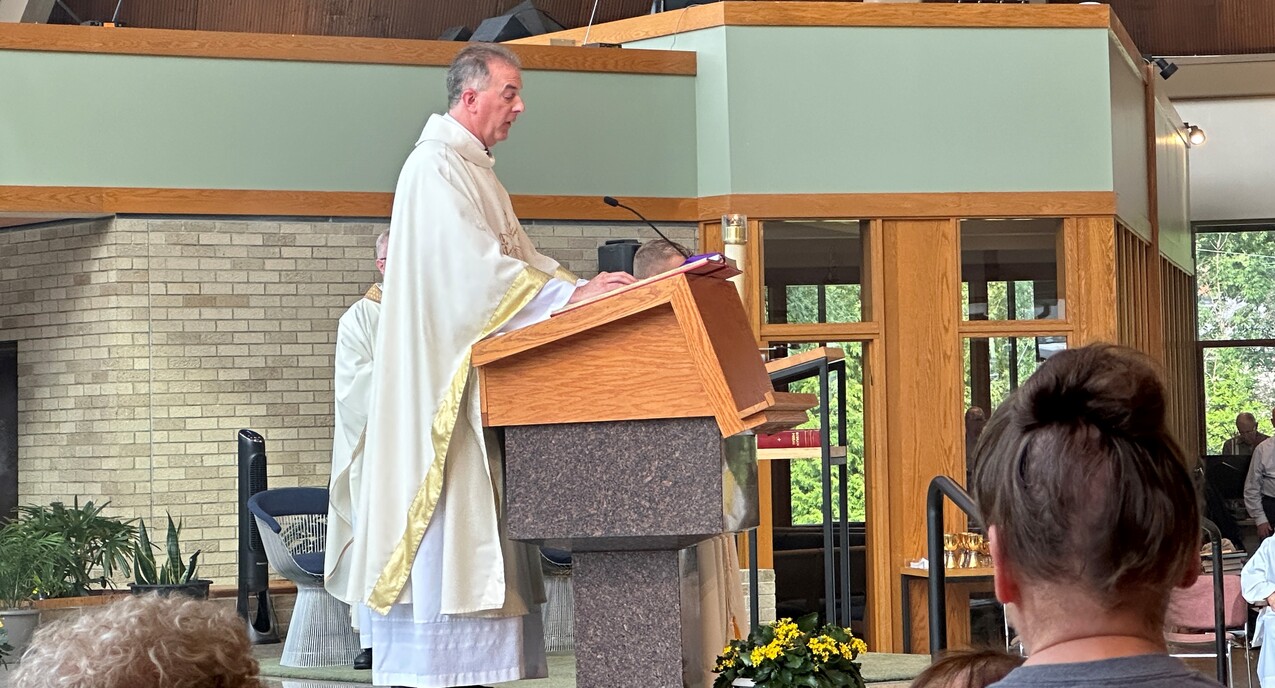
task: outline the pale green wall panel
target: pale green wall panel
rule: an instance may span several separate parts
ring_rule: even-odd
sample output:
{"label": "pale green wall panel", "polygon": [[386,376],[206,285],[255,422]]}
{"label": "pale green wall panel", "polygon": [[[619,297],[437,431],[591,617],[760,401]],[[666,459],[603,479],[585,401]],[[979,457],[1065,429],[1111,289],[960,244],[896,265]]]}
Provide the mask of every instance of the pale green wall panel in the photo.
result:
{"label": "pale green wall panel", "polygon": [[[392,191],[400,167],[430,112],[444,110],[443,68],[378,65],[0,51],[0,184],[329,190],[336,191]],[[502,178],[513,194],[616,194],[648,196],[693,196],[695,192],[695,142],[693,77],[528,71],[524,77],[528,110],[515,126],[509,140],[495,149]]]}
{"label": "pale green wall panel", "polygon": [[1145,85],[1132,65],[1125,59],[1121,50],[1113,42],[1109,46],[1112,109],[1111,120],[1114,181],[1117,198],[1117,214],[1125,224],[1149,242],[1151,236],[1147,164],[1148,146]]}
{"label": "pale green wall panel", "polygon": [[1113,190],[1106,30],[1098,29],[982,29],[819,27],[728,27],[731,191],[732,193],[947,192],[974,191],[1076,191]]}
{"label": "pale green wall panel", "polygon": [[1158,107],[1155,118],[1157,158],[1156,162],[1160,250],[1163,255],[1190,274],[1195,274],[1195,268],[1189,202],[1189,190],[1188,147],[1181,131],[1165,112]]}
{"label": "pale green wall panel", "polygon": [[729,68],[726,46],[726,27],[719,26],[678,35],[661,37],[628,43],[632,48],[694,51],[697,55],[697,69],[695,93],[695,126],[697,130],[697,162],[698,196],[724,195],[731,193],[731,132],[727,73]]}

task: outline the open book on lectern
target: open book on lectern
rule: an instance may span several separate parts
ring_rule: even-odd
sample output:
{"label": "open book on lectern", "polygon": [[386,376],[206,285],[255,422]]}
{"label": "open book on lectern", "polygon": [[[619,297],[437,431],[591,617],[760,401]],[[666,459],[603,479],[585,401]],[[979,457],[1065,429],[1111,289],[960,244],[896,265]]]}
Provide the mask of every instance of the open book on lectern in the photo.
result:
{"label": "open book on lectern", "polygon": [[709,277],[725,280],[741,274],[734,261],[719,253],[708,253],[690,257],[681,265],[670,270],[578,302],[553,312],[552,317],[644,286],[649,284],[681,274]]}

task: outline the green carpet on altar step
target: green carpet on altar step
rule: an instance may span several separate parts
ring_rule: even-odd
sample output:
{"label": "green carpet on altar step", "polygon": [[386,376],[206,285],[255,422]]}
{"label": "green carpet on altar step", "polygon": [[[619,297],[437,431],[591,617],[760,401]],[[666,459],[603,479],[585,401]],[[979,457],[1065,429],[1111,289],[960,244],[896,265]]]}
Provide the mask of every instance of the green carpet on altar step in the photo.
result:
{"label": "green carpet on altar step", "polygon": [[[867,683],[908,681],[920,674],[930,663],[929,655],[875,653],[867,653],[861,658],[862,672]],[[262,677],[289,678],[371,684],[371,671],[357,671],[349,667],[296,668],[280,666],[278,657],[263,657],[259,659]],[[555,653],[548,655],[549,678],[498,684],[504,686],[524,686],[528,688],[575,688],[574,654]]]}

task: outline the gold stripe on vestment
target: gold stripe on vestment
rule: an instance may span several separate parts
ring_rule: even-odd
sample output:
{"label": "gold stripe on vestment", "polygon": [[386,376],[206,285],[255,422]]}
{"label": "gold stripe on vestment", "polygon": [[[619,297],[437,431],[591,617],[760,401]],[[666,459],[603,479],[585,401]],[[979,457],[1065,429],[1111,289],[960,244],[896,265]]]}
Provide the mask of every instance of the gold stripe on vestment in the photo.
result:
{"label": "gold stripe on vestment", "polygon": [[[416,555],[441,494],[447,454],[460,411],[460,407],[470,371],[470,353],[466,352],[459,368],[454,375],[432,423],[431,434],[435,457],[409,508],[405,533],[400,539],[372,589],[367,606],[382,614],[388,613],[390,606],[399,598],[409,576]],[[479,336],[479,341],[498,329],[529,304],[549,280],[550,275],[528,266],[517,275]]]}

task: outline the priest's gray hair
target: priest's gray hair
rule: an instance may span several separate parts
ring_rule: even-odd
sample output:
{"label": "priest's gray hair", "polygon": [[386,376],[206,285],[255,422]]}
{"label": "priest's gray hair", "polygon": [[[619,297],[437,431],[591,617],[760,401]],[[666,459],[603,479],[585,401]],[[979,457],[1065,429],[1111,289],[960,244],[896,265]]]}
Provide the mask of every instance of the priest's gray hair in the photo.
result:
{"label": "priest's gray hair", "polygon": [[501,45],[493,43],[475,43],[467,46],[458,53],[450,65],[446,79],[449,109],[458,103],[463,92],[469,87],[480,91],[488,87],[490,76],[489,63],[494,60],[505,63],[521,70],[520,60],[512,51]]}
{"label": "priest's gray hair", "polygon": [[375,259],[379,260],[388,253],[388,244],[390,233],[388,229],[379,234],[375,242],[374,253],[375,251]]}

